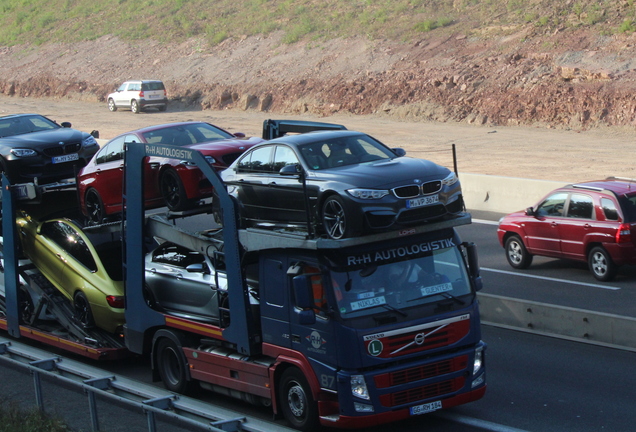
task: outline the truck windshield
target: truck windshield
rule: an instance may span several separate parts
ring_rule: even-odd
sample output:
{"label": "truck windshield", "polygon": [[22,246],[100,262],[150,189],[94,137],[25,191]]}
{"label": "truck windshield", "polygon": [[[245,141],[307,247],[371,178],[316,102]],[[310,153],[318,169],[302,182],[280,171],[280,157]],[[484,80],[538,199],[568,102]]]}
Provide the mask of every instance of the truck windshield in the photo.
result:
{"label": "truck windshield", "polygon": [[459,247],[452,247],[439,250],[425,256],[377,265],[372,265],[354,271],[332,272],[332,282],[339,312],[342,318],[353,318],[377,314],[380,308],[401,312],[419,305],[451,300],[463,304],[464,302],[460,297],[471,293],[469,278]]}

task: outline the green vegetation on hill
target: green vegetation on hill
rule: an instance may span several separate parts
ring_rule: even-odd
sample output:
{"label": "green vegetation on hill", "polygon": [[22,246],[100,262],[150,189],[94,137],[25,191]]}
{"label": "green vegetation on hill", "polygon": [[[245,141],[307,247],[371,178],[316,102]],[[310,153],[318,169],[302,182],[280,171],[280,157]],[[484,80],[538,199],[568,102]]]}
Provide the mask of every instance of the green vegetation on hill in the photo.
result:
{"label": "green vegetation on hill", "polygon": [[230,37],[235,38],[283,31],[286,44],[302,40],[327,40],[340,37],[365,36],[371,39],[388,39],[402,41],[415,41],[423,32],[446,31],[482,34],[487,28],[504,33],[507,28],[530,24],[547,31],[592,25],[601,34],[636,31],[636,0],[316,0],[29,0],[3,0],[0,4],[0,46],[28,43],[69,42],[95,39],[105,35],[114,35],[125,40],[152,39],[164,42],[176,42],[197,36],[209,44],[217,44]]}

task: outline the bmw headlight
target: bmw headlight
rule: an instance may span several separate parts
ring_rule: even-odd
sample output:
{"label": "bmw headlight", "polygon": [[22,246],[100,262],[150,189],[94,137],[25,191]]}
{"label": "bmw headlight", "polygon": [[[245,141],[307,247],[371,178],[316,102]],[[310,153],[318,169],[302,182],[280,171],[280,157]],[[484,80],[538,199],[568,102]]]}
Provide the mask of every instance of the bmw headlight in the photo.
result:
{"label": "bmw headlight", "polygon": [[82,141],[82,145],[85,147],[88,147],[98,145],[98,143],[95,138],[91,135],[90,135]]}
{"label": "bmw headlight", "polygon": [[356,198],[363,199],[380,199],[385,196],[389,194],[389,190],[367,189],[355,188],[353,189],[348,189],[347,192],[351,195]]}
{"label": "bmw headlight", "polygon": [[17,148],[15,149],[11,149],[11,152],[14,156],[19,157],[25,157],[36,156],[37,152],[35,150],[29,149],[25,149]]}
{"label": "bmw headlight", "polygon": [[459,179],[458,178],[453,171],[447,177],[442,180],[442,184],[448,186],[454,185],[454,184],[458,182]]}
{"label": "bmw headlight", "polygon": [[366,400],[370,400],[370,398],[367,387],[365,379],[363,375],[352,375],[350,379],[352,394],[357,397]]}

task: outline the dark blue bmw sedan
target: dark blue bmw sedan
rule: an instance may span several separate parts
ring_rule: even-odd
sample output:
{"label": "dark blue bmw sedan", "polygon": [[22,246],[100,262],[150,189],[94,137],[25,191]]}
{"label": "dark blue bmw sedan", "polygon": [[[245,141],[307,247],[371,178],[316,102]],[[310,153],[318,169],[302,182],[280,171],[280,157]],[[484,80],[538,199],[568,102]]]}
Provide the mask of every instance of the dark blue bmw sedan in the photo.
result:
{"label": "dark blue bmw sedan", "polygon": [[403,227],[460,213],[464,208],[460,184],[456,174],[447,168],[427,160],[407,157],[403,149],[391,149],[367,134],[346,130],[313,132],[285,136],[253,147],[220,174],[230,194],[237,202],[241,226],[305,227],[317,235],[324,235],[334,239],[347,238],[370,232]]}

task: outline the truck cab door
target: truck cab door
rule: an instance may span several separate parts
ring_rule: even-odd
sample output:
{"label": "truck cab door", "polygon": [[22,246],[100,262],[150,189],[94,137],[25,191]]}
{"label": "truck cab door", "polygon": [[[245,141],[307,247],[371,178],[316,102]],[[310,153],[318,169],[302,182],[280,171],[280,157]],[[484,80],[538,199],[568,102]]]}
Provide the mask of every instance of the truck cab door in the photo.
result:
{"label": "truck cab door", "polygon": [[[336,336],[333,322],[328,313],[328,303],[322,273],[317,265],[302,264],[302,273],[311,285],[312,307],[308,308],[304,307],[295,296],[296,291],[292,290],[290,314],[292,348],[297,351],[303,353],[307,358],[312,359],[322,364],[336,364]],[[290,286],[293,286],[292,276],[288,276]]]}
{"label": "truck cab door", "polygon": [[283,347],[290,348],[292,347],[289,322],[290,292],[286,283],[286,266],[282,259],[268,258],[263,258],[260,270],[259,284],[260,307],[262,334],[263,342]]}

